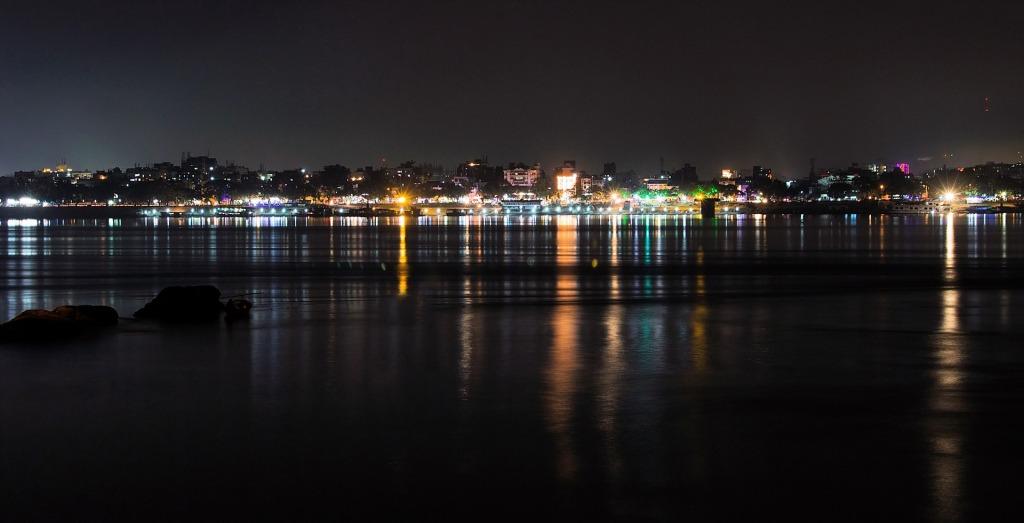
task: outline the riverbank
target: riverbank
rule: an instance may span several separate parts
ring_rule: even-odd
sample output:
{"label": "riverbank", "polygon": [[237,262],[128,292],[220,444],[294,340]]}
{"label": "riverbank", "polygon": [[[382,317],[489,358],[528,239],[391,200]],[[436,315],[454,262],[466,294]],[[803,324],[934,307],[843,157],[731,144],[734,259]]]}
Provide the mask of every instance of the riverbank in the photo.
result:
{"label": "riverbank", "polygon": [[[716,214],[773,214],[777,215],[798,214],[822,215],[837,214],[929,214],[924,211],[920,212],[888,209],[873,201],[743,203],[721,202],[716,205]],[[0,207],[0,219],[87,219],[157,217],[169,215],[165,206],[96,206]],[[556,215],[591,215],[614,214],[649,215],[678,214],[698,214],[700,210],[689,206],[653,206],[629,211],[595,204],[582,204],[562,207],[548,206],[535,214]],[[498,206],[472,207],[445,207],[426,205],[409,208],[394,209],[394,214],[444,215],[452,209],[462,210],[459,215],[479,214],[484,215],[519,214],[533,214],[519,212],[509,213]],[[216,214],[221,217],[258,216],[285,216],[296,214],[321,216],[330,214],[360,216],[366,216],[361,208],[332,207],[327,213],[320,210],[314,212],[304,207],[291,208],[288,212],[272,213],[270,209],[254,208],[251,213],[234,215]],[[954,212],[987,214],[1018,213],[1022,210],[1014,204],[996,205],[980,205],[955,204],[951,208]],[[190,207],[175,206],[172,217],[213,217],[216,209],[225,207],[204,206]],[[392,210],[390,206],[382,205],[374,208],[382,212]],[[238,210],[238,206],[225,206]]]}

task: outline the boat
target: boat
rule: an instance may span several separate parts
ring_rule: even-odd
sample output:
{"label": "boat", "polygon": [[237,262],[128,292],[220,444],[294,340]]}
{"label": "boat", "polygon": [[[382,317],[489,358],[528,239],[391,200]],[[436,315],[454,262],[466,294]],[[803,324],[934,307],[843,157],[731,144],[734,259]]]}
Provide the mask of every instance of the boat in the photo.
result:
{"label": "boat", "polygon": [[226,217],[248,217],[253,216],[253,209],[246,207],[230,207],[222,206],[214,209],[213,213],[217,216]]}
{"label": "boat", "polygon": [[359,217],[364,217],[368,218],[375,217],[389,217],[398,216],[402,214],[399,210],[384,208],[373,208],[368,205],[366,207],[351,209],[344,212],[344,216]]}
{"label": "boat", "polygon": [[500,200],[500,204],[506,213],[532,213],[541,211],[543,207],[543,200],[532,193],[521,193],[511,196],[507,196]]}

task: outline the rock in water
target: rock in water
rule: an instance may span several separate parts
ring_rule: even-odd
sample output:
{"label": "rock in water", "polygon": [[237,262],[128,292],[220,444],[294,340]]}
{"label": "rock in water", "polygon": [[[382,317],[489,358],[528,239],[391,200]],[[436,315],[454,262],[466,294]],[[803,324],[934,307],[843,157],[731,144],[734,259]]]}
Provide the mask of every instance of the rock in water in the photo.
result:
{"label": "rock in water", "polygon": [[252,307],[252,303],[247,300],[239,298],[230,298],[225,304],[226,319],[229,321],[244,319],[249,318],[249,313]]}
{"label": "rock in water", "polygon": [[27,310],[0,326],[0,340],[25,342],[50,341],[70,338],[87,333],[95,332],[107,327],[116,326],[118,322],[118,313],[113,308],[104,306],[84,305],[80,306],[61,306],[51,311],[45,310]]}
{"label": "rock in water", "polygon": [[208,285],[192,286],[169,287],[161,290],[158,296],[134,313],[134,317],[138,319],[151,319],[176,322],[190,322],[213,321],[218,319],[225,308],[219,300],[221,293],[216,287]]}
{"label": "rock in water", "polygon": [[117,325],[119,318],[117,311],[111,307],[105,306],[86,305],[72,306],[65,305],[56,308],[52,312],[75,321],[92,324],[98,327],[112,326]]}

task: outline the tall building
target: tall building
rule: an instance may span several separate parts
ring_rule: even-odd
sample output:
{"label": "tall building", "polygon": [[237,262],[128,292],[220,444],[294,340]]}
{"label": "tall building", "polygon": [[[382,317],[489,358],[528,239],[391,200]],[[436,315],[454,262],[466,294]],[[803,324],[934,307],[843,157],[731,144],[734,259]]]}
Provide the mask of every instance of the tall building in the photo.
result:
{"label": "tall building", "polygon": [[603,183],[606,185],[618,184],[620,182],[617,178],[617,166],[615,162],[609,162],[604,164],[601,177]]}
{"label": "tall building", "polygon": [[216,170],[218,166],[217,159],[209,156],[192,156],[188,153],[182,155],[180,174],[182,178],[195,182],[201,181],[209,179],[210,173]]}
{"label": "tall building", "polygon": [[754,165],[752,169],[752,178],[757,179],[774,179],[774,174],[772,169],[764,167],[758,165]]}
{"label": "tall building", "polygon": [[576,169],[576,164],[575,160],[565,160],[561,166],[554,170],[554,174],[556,185],[556,189],[564,196],[577,196],[577,186],[579,178],[579,173]]}
{"label": "tall building", "polygon": [[671,180],[672,184],[678,187],[687,184],[694,184],[698,182],[696,167],[686,163],[683,167],[672,173]]}

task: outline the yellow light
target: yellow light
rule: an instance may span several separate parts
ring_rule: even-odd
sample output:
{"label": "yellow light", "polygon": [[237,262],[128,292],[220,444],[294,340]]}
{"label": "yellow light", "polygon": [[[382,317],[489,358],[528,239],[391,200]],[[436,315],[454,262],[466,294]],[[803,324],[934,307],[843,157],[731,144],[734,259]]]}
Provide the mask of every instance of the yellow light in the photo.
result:
{"label": "yellow light", "polygon": [[951,192],[952,191],[948,191],[943,194],[941,198],[943,201],[950,202],[954,200],[956,196],[955,193]]}
{"label": "yellow light", "polygon": [[396,203],[401,204],[405,204],[407,200],[408,199],[404,196],[400,196],[396,198]]}
{"label": "yellow light", "polygon": [[399,296],[406,296],[408,292],[408,286],[409,272],[406,239],[406,223],[405,216],[399,216],[399,238],[398,279],[398,292]]}
{"label": "yellow light", "polygon": [[572,189],[575,187],[577,180],[577,173],[572,173],[567,175],[558,175],[556,178],[556,186],[559,191],[567,191]]}

